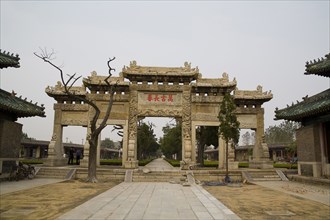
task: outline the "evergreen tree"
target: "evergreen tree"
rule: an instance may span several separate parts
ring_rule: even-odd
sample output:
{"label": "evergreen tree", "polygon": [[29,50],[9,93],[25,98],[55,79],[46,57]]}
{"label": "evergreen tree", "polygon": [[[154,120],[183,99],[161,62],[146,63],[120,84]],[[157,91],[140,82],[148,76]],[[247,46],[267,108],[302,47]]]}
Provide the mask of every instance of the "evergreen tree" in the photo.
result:
{"label": "evergreen tree", "polygon": [[225,182],[230,182],[230,180],[228,172],[228,144],[231,140],[234,144],[238,143],[239,139],[240,130],[239,127],[240,123],[237,120],[237,118],[234,112],[236,108],[236,106],[232,97],[229,93],[226,93],[220,106],[220,110],[218,116],[220,124],[219,129],[219,134],[224,140],[226,144],[226,173]]}
{"label": "evergreen tree", "polygon": [[216,126],[199,126],[196,130],[197,146],[198,150],[197,159],[197,163],[199,163],[201,167],[202,166],[204,165],[204,147],[207,146],[211,145],[218,146],[218,129],[220,129]]}
{"label": "evergreen tree", "polygon": [[177,155],[177,159],[182,159],[182,134],[181,125],[182,124],[178,123],[175,125],[171,125],[167,124],[163,129],[164,135],[160,140],[161,149],[164,155],[168,158],[172,158],[172,155],[176,154]]}
{"label": "evergreen tree", "polygon": [[143,122],[138,124],[138,128],[137,153],[138,159],[144,159],[157,156],[156,155],[156,153],[160,146],[159,145],[156,140],[153,128],[154,125],[151,123],[147,124]]}

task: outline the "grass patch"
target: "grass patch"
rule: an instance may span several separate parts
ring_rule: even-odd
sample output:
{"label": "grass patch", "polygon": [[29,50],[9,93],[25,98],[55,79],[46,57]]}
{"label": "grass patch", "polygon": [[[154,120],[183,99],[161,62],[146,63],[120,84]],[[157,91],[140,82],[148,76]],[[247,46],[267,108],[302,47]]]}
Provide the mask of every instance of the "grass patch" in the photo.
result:
{"label": "grass patch", "polygon": [[138,165],[141,166],[145,166],[146,165],[153,160],[155,159],[145,159],[143,160],[139,160]]}
{"label": "grass patch", "polygon": [[249,167],[249,163],[247,162],[239,162],[238,167],[241,168],[248,168]]}
{"label": "grass patch", "polygon": [[[101,159],[100,162],[101,165],[120,166],[122,166],[122,160],[120,159]],[[146,159],[144,160],[139,160],[138,165],[140,166],[144,166],[153,160],[154,159]]]}
{"label": "grass patch", "polygon": [[209,161],[205,160],[204,163],[204,167],[216,167],[217,169],[218,165],[218,161]]}
{"label": "grass patch", "polygon": [[180,167],[180,161],[179,160],[169,159],[166,158],[164,159],[174,167]]}
{"label": "grass patch", "polygon": [[100,165],[105,165],[118,166],[122,166],[122,160],[120,159],[101,159],[100,161]]}
{"label": "grass patch", "polygon": [[287,163],[289,164],[283,163],[274,163],[273,166],[275,168],[282,168],[293,169],[297,169],[298,165],[297,167],[297,164],[291,164]]}

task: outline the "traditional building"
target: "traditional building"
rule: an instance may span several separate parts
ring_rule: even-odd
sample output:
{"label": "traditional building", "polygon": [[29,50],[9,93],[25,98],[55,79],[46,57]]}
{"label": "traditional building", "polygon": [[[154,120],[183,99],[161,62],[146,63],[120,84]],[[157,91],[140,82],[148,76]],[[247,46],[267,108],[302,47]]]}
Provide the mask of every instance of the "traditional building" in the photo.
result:
{"label": "traditional building", "polygon": [[[39,140],[31,139],[23,139],[21,142],[21,146],[20,157],[22,157],[28,159],[34,158],[39,159],[48,157],[48,148],[50,141]],[[83,155],[83,146],[82,144],[68,143],[63,143],[64,152],[67,156],[69,153],[70,148],[73,148],[75,153],[78,149],[82,152]]]}
{"label": "traditional building", "polygon": [[[248,91],[237,90],[236,78],[230,81],[228,74],[223,73],[221,77],[213,79],[203,79],[198,67],[192,68],[190,63],[185,62],[183,67],[163,67],[141,66],[137,65],[136,61],[132,61],[129,66],[124,66],[118,77],[110,77],[111,83],[116,83],[113,107],[106,125],[121,125],[123,129],[123,150],[122,154],[123,166],[127,168],[134,168],[138,166],[137,153],[137,126],[138,120],[147,117],[170,117],[175,118],[182,123],[182,167],[186,168],[196,162],[196,154],[194,146],[196,146],[196,126],[219,126],[218,113],[224,94],[232,92],[237,106],[236,113],[242,128],[256,130],[256,144],[254,148],[254,161],[256,166],[264,166],[262,160],[269,157],[263,155],[265,146],[269,150],[263,141],[264,127],[264,111],[261,105],[273,98],[271,92],[263,92],[260,85],[256,90]],[[90,136],[90,119],[92,110],[86,103],[65,94],[64,86],[59,83],[54,87],[47,86],[46,93],[57,101],[54,105],[54,121],[53,136],[49,146],[49,158],[53,165],[57,165],[63,152],[62,143],[63,126],[86,126],[86,141]],[[108,91],[108,87],[104,80],[107,76],[101,76],[93,71],[89,77],[83,79],[83,85],[71,88],[75,94],[92,100],[101,110],[100,122],[104,116],[110,95]],[[219,167],[223,169],[225,161],[224,157],[225,153],[224,141],[220,138],[219,145]],[[86,160],[89,153],[89,145],[87,140],[84,148]],[[234,161],[234,153],[230,152],[231,158],[230,163],[234,168],[238,166]],[[82,161],[82,165],[86,165],[87,161]]]}
{"label": "traditional building", "polygon": [[[297,143],[298,171],[299,175],[319,177],[322,176],[330,176],[330,88],[311,97],[305,96],[302,101],[280,110],[276,108],[275,115],[275,119],[279,121],[281,119],[300,122],[302,127],[298,129],[296,135]],[[306,75],[317,75],[329,78],[330,76],[330,54],[328,54],[323,58],[306,63]]]}
{"label": "traditional building", "polygon": [[[19,157],[19,152],[22,135],[22,125],[16,122],[18,118],[23,117],[31,117],[36,116],[45,117],[44,107],[38,105],[31,102],[26,101],[26,97],[24,100],[20,97],[17,97],[15,91],[9,92],[0,89],[0,158],[0,174],[3,164],[3,172],[9,171],[8,170],[11,165],[10,165],[14,159]],[[0,50],[0,69],[11,67],[20,68],[19,61],[20,59],[18,55],[15,56],[12,54],[7,53]]]}

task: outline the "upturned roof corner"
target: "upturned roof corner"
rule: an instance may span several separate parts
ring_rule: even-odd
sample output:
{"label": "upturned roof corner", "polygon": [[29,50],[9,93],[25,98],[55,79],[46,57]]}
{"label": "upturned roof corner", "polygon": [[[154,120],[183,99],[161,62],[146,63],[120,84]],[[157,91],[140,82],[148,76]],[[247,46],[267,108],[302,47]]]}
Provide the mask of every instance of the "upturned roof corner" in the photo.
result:
{"label": "upturned roof corner", "polygon": [[312,61],[307,61],[305,65],[306,69],[304,74],[306,75],[310,75],[312,74],[326,77],[330,77],[330,53],[326,55],[325,54],[325,58],[322,57],[321,60],[319,57],[316,61],[315,59]]}
{"label": "upturned roof corner", "polygon": [[0,50],[0,69],[10,67],[19,68],[20,66],[19,60],[20,60],[19,56],[18,54],[14,55],[13,53],[9,54],[11,53],[5,51],[1,51],[1,48]]}

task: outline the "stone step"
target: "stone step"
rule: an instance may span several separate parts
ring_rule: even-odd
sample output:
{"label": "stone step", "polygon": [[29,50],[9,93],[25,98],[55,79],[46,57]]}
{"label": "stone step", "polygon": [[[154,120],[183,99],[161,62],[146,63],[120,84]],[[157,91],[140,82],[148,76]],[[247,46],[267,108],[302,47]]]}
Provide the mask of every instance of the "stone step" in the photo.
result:
{"label": "stone step", "polygon": [[[126,170],[124,169],[97,169],[97,178],[101,180],[107,180],[120,181],[120,182],[124,181],[125,177],[125,174]],[[83,179],[87,178],[88,174],[88,170],[85,168],[77,168],[76,172],[75,177],[79,179]]]}
{"label": "stone step", "polygon": [[64,179],[68,178],[68,174],[70,173],[71,170],[71,175],[69,176],[72,176],[72,169],[68,168],[60,168],[44,167],[40,167],[37,173],[36,174],[36,178],[49,178]]}
{"label": "stone step", "polygon": [[276,171],[277,170],[270,170],[268,171],[245,171],[243,172],[244,180],[245,178],[248,182],[261,181],[279,181],[283,180]]}
{"label": "stone step", "polygon": [[253,178],[253,181],[281,181],[281,178],[277,177],[279,178]]}

